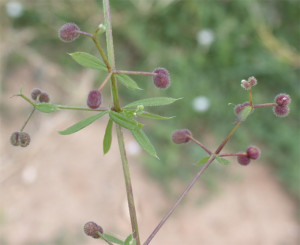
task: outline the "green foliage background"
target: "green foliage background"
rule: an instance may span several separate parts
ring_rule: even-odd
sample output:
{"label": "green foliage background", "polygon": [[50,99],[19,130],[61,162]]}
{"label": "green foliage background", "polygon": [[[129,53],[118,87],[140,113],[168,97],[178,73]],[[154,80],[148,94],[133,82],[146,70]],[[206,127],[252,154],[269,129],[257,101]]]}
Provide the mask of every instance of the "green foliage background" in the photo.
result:
{"label": "green foliage background", "polygon": [[[172,84],[168,90],[157,90],[149,78],[133,77],[144,90],[139,93],[128,91],[120,85],[122,104],[138,99],[157,96],[184,97],[181,101],[169,106],[154,111],[165,116],[175,115],[176,118],[166,122],[156,121],[147,123],[146,129],[158,151],[161,161],[145,157],[145,163],[151,174],[166,183],[176,176],[186,180],[196,171],[193,164],[206,154],[200,149],[193,146],[176,146],[170,142],[170,134],[177,128],[189,128],[197,139],[205,144],[203,139],[210,135],[214,135],[216,143],[220,142],[231,129],[235,119],[232,108],[228,103],[238,104],[248,100],[247,94],[240,86],[240,81],[254,75],[258,80],[258,84],[254,89],[254,103],[272,102],[276,94],[284,91],[292,96],[291,114],[285,119],[275,117],[270,108],[258,109],[239,130],[230,144],[231,149],[242,151],[250,144],[260,145],[263,151],[262,160],[269,163],[276,173],[294,195],[300,198],[299,189],[300,170],[299,165],[299,141],[300,137],[299,126],[299,69],[300,65],[299,42],[300,33],[299,22],[300,2],[296,0],[279,0],[269,1],[247,0],[130,0],[111,0],[117,64],[118,69],[150,71],[157,67],[165,67],[170,71]],[[25,1],[23,16],[13,19],[5,16],[4,5],[1,9],[2,22],[17,30],[31,29],[35,31],[37,37],[28,44],[46,58],[65,67],[67,74],[82,69],[66,55],[67,52],[82,51],[98,54],[90,40],[82,37],[70,44],[61,43],[57,36],[57,29],[66,22],[76,22],[83,31],[93,32],[103,19],[101,3],[90,0],[84,1],[67,0],[63,1]],[[193,110],[193,99],[198,96],[206,96],[212,104],[207,112],[200,113]],[[215,39],[208,47],[197,43],[197,32],[208,28],[214,33]],[[26,61],[26,57],[22,57],[16,52],[8,57],[5,72],[10,72],[15,65]],[[219,174],[216,167],[214,173]]]}

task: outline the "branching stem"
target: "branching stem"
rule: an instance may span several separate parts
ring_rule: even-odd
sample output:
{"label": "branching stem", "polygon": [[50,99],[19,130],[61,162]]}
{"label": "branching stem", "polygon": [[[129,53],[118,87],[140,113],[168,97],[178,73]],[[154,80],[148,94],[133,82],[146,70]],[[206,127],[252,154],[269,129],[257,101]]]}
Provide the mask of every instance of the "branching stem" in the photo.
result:
{"label": "branching stem", "polygon": [[[132,229],[133,237],[136,241],[136,245],[141,245],[140,241],[138,225],[136,212],[132,187],[130,174],[126,152],[125,148],[124,139],[121,126],[116,125],[117,135],[120,152],[122,163],[127,195],[130,216]],[[110,12],[110,4],[109,0],[103,0],[103,7],[104,11],[105,23],[107,24],[106,37],[108,60],[111,66],[110,70],[108,65],[107,67],[109,72],[111,72],[111,70],[115,70],[115,61],[113,44],[112,27]],[[116,79],[114,73],[111,76],[111,89],[114,105],[114,109],[117,111],[121,111],[120,107]]]}
{"label": "branching stem", "polygon": [[21,133],[25,128],[30,119],[35,111],[35,106],[30,113],[27,119],[24,123],[21,129],[20,130]]}
{"label": "branching stem", "polygon": [[143,245],[148,245],[163,225],[174,211],[179,204],[192,187],[198,179],[202,174],[214,160],[216,157],[224,147],[228,141],[232,136],[237,129],[241,124],[243,122],[237,122],[234,127],[225,139],[220,145],[217,149],[213,155],[212,153],[210,157],[208,160],[205,164],[190,183],[183,192],[175,203],[153,231]]}

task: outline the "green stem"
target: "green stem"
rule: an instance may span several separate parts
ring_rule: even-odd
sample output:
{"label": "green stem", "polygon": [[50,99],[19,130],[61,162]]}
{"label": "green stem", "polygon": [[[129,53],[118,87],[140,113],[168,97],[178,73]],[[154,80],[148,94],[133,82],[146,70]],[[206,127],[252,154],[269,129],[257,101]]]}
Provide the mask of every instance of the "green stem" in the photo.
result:
{"label": "green stem", "polygon": [[154,76],[158,74],[153,72],[149,72],[133,71],[117,70],[113,72],[115,73],[113,74],[122,74],[135,75],[139,75],[150,76]]}
{"label": "green stem", "polygon": [[98,40],[96,35],[95,34],[91,37],[95,44],[105,64],[106,65],[109,72],[111,71],[111,67],[107,58],[103,50],[99,41]]}
{"label": "green stem", "polygon": [[33,109],[29,115],[27,119],[20,130],[20,132],[22,132],[26,126],[32,116],[35,111],[35,108],[33,108]]}
{"label": "green stem", "polygon": [[74,110],[89,111],[107,111],[108,109],[109,108],[104,108],[92,109],[85,107],[77,107],[69,106],[55,105],[56,107],[60,109],[70,110]]}
{"label": "green stem", "polygon": [[130,216],[133,235],[134,238],[136,239],[137,245],[140,245],[140,241],[138,227],[137,219],[134,200],[133,191],[131,181],[130,172],[127,159],[124,141],[123,138],[123,134],[122,129],[120,125],[116,125],[117,134],[119,146],[120,153],[121,157],[124,176],[126,188],[128,203],[129,210]]}
{"label": "green stem", "polygon": [[29,103],[34,107],[36,106],[36,104],[24,95],[22,94],[20,94],[16,95],[21,97]]}
{"label": "green stem", "polygon": [[[139,245],[141,244],[139,234],[137,218],[135,207],[133,192],[131,181],[130,174],[126,152],[125,148],[124,139],[121,126],[116,125],[117,135],[120,152],[122,163],[127,195],[130,216],[133,236],[136,240],[136,244]],[[103,0],[103,5],[105,21],[107,25],[106,35],[107,51],[109,63],[111,64],[111,69],[115,71],[115,61],[113,43],[112,28],[110,12],[110,4],[109,0]],[[118,91],[116,81],[114,73],[111,77],[111,90],[113,98],[114,104],[114,109],[117,111],[121,111],[119,102]]]}
{"label": "green stem", "polygon": [[[53,104],[55,106],[60,109],[70,110],[74,110],[89,111],[107,111],[108,109],[109,108],[104,108],[92,109],[85,107],[66,106]],[[16,95],[21,97],[29,103],[34,107],[34,111],[35,110],[36,104],[27,97],[26,96],[22,94],[20,94]]]}

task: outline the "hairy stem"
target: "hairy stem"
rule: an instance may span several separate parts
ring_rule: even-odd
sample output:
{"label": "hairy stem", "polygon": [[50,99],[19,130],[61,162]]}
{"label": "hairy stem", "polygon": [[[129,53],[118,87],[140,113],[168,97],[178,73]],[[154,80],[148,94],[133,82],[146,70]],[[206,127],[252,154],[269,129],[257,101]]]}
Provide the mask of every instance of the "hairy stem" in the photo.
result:
{"label": "hairy stem", "polygon": [[148,245],[156,234],[167,220],[174,211],[179,204],[192,187],[198,179],[202,174],[214,160],[216,157],[220,152],[237,129],[241,124],[243,122],[237,122],[234,127],[225,139],[220,145],[217,149],[213,155],[212,153],[210,157],[208,160],[205,164],[190,183],[183,192],[175,203],[153,231],[143,245]]}
{"label": "hairy stem", "polygon": [[[130,174],[126,152],[125,148],[124,139],[121,126],[116,125],[117,135],[120,152],[122,163],[125,182],[129,209],[130,216],[133,235],[133,237],[136,241],[136,245],[141,245],[140,241],[137,218],[135,207],[133,192],[131,181]],[[110,13],[110,4],[109,0],[103,0],[103,4],[105,20],[107,24],[106,36],[108,59],[112,70],[115,70],[115,61],[113,44],[112,27]],[[116,111],[120,111],[120,107],[119,102],[117,86],[115,76],[116,75],[112,74],[111,79],[111,89],[114,103],[114,107]]]}

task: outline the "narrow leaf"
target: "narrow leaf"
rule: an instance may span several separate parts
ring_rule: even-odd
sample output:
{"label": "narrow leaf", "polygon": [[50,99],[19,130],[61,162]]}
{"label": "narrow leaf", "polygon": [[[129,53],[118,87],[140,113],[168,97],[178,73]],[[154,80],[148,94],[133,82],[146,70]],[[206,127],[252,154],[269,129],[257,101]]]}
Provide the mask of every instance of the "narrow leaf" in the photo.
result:
{"label": "narrow leaf", "polygon": [[120,245],[124,245],[124,242],[117,238],[111,235],[104,233],[101,235],[107,240],[112,243],[115,243]]}
{"label": "narrow leaf", "polygon": [[109,113],[110,117],[114,122],[127,129],[132,130],[140,128],[143,125],[141,124],[140,124],[135,120],[130,117],[129,117],[122,113],[118,113],[114,111],[110,111]]}
{"label": "narrow leaf", "polygon": [[76,52],[70,54],[73,59],[79,64],[85,67],[88,67],[94,69],[100,70],[107,71],[107,68],[105,64],[96,57],[90,54],[83,52]]}
{"label": "narrow leaf", "polygon": [[220,157],[216,157],[216,159],[220,164],[229,165],[232,163],[227,159]]}
{"label": "narrow leaf", "polygon": [[117,74],[116,76],[119,82],[120,81],[122,83],[127,87],[131,89],[142,90],[133,79],[128,76],[129,75],[123,74]]}
{"label": "narrow leaf", "polygon": [[108,111],[104,111],[100,113],[89,117],[82,120],[73,125],[66,129],[62,131],[59,131],[59,133],[63,135],[67,135],[72,134],[86,127],[101,117],[107,113],[108,113]]}
{"label": "narrow leaf", "polygon": [[112,140],[112,131],[113,121],[110,119],[108,122],[105,133],[103,141],[103,151],[105,155],[109,150],[111,146]]}
{"label": "narrow leaf", "polygon": [[198,166],[199,166],[206,163],[210,157],[211,156],[206,156],[208,157],[205,157],[200,160],[195,164]]}
{"label": "narrow leaf", "polygon": [[124,244],[125,245],[136,245],[136,241],[134,240],[133,239],[133,235],[131,234],[125,239]]}
{"label": "narrow leaf", "polygon": [[165,120],[169,119],[174,118],[174,116],[170,117],[165,117],[155,114],[154,114],[147,112],[140,112],[142,113],[138,113],[138,116],[149,118],[156,119]]}
{"label": "narrow leaf", "polygon": [[157,97],[155,98],[149,98],[136,101],[126,105],[124,108],[135,107],[140,105],[147,106],[156,106],[167,105],[172,103],[180,99],[176,99],[167,97]]}
{"label": "narrow leaf", "polygon": [[151,155],[157,158],[158,158],[156,151],[154,147],[147,136],[143,131],[142,129],[136,129],[131,131],[133,136],[142,148]]}
{"label": "narrow leaf", "polygon": [[252,107],[250,106],[246,106],[246,108],[245,106],[241,112],[240,112],[238,116],[240,121],[245,121],[247,117],[251,114],[252,110]]}
{"label": "narrow leaf", "polygon": [[41,104],[36,104],[35,108],[41,112],[47,113],[51,113],[57,111],[59,109],[56,105],[48,103],[39,103]]}

